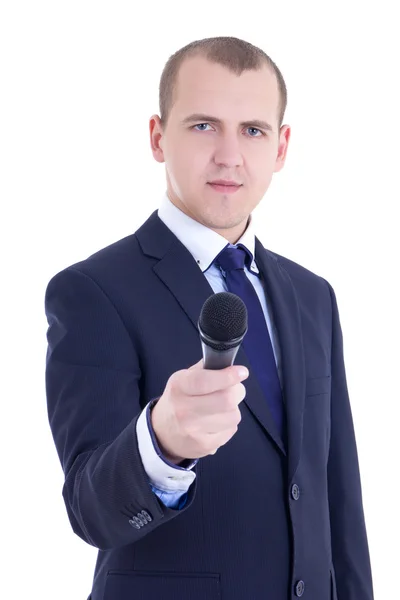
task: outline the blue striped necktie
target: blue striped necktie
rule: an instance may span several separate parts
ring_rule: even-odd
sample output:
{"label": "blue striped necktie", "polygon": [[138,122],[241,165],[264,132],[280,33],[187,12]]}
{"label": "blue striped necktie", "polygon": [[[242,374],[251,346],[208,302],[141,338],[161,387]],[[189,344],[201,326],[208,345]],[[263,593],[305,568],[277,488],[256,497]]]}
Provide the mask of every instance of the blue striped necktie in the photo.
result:
{"label": "blue striped necktie", "polygon": [[266,398],[272,415],[276,423],[282,440],[285,441],[285,415],[281,387],[271,341],[262,307],[255,289],[244,271],[245,261],[250,268],[253,256],[241,243],[235,247],[226,246],[213,262],[221,268],[229,291],[239,296],[245,303],[248,313],[248,330],[243,340],[242,344],[251,366]]}

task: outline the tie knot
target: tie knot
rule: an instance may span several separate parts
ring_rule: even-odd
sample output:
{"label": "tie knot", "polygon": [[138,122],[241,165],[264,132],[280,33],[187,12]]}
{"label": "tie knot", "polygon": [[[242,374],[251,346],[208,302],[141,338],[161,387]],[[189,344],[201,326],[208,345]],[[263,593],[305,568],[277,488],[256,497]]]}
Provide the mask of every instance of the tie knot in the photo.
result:
{"label": "tie knot", "polygon": [[216,258],[213,262],[219,266],[226,272],[232,270],[243,269],[246,262],[249,267],[252,259],[246,248],[241,245],[236,246],[238,247],[230,247],[226,246],[222,251]]}

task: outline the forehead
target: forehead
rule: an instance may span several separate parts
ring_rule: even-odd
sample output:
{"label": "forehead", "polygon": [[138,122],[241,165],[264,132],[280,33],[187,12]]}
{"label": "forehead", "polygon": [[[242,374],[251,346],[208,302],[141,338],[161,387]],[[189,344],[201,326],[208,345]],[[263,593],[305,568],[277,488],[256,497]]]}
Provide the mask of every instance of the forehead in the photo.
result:
{"label": "forehead", "polygon": [[245,118],[250,114],[254,118],[273,118],[277,112],[279,101],[279,93],[276,77],[272,70],[266,65],[259,70],[246,70],[239,76],[232,72],[222,65],[212,63],[203,57],[196,56],[185,60],[180,69],[178,76],[173,110],[179,118],[185,117],[189,112],[206,112],[222,118],[239,116]]}

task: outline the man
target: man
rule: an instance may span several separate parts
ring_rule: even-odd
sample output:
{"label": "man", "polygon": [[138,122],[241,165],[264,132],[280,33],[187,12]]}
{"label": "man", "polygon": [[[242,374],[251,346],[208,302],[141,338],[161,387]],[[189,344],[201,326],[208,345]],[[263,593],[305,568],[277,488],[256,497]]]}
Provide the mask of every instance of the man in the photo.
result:
{"label": "man", "polygon": [[[46,382],[50,425],[65,474],[63,494],[72,528],[84,541],[100,549],[90,599],[284,600],[303,596],[308,600],[373,600],[373,590],[355,437],[346,382],[340,321],[334,291],[327,281],[292,261],[264,248],[254,233],[253,212],[268,188],[273,174],[284,166],[291,129],[282,123],[287,91],[279,69],[261,50],[237,38],[214,38],[190,44],[169,58],[160,82],[161,119],[156,115],[149,120],[153,158],[166,165],[167,191],[160,206],[136,232],[56,274],[47,285],[45,307],[49,325]],[[242,297],[248,309],[249,328],[233,365],[221,370],[204,369],[197,323],[202,306],[210,295],[227,290]]]}

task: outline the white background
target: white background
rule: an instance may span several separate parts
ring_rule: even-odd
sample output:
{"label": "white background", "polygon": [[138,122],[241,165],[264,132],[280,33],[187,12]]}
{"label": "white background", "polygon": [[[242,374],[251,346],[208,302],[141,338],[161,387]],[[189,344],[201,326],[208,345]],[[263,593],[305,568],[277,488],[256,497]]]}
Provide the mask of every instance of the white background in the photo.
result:
{"label": "white background", "polygon": [[397,205],[399,201],[399,46],[395,0],[375,2],[222,2],[139,4],[132,2],[45,1],[27,2],[9,1],[2,2],[0,15],[1,105],[0,109],[1,189],[1,373],[2,393],[1,446],[2,598],[86,599],[90,591],[97,551],[72,533],[62,498],[63,475],[48,425],[44,381],[47,323],[44,313],[44,291],[49,280],[57,271],[134,232],[157,207],[165,186],[164,166],[154,161],[150,149],[148,122],[151,115],[158,112],[158,86],[162,68],[171,54],[194,39],[231,34],[261,47],[280,67],[288,88],[288,106],[284,122],[293,128],[286,165],[277,175],[255,213],[257,235],[266,247],[300,263],[328,280],[336,291],[343,330],[347,375],[356,431],[376,600],[398,596],[399,525],[398,374],[399,363],[398,270],[399,256]]}

